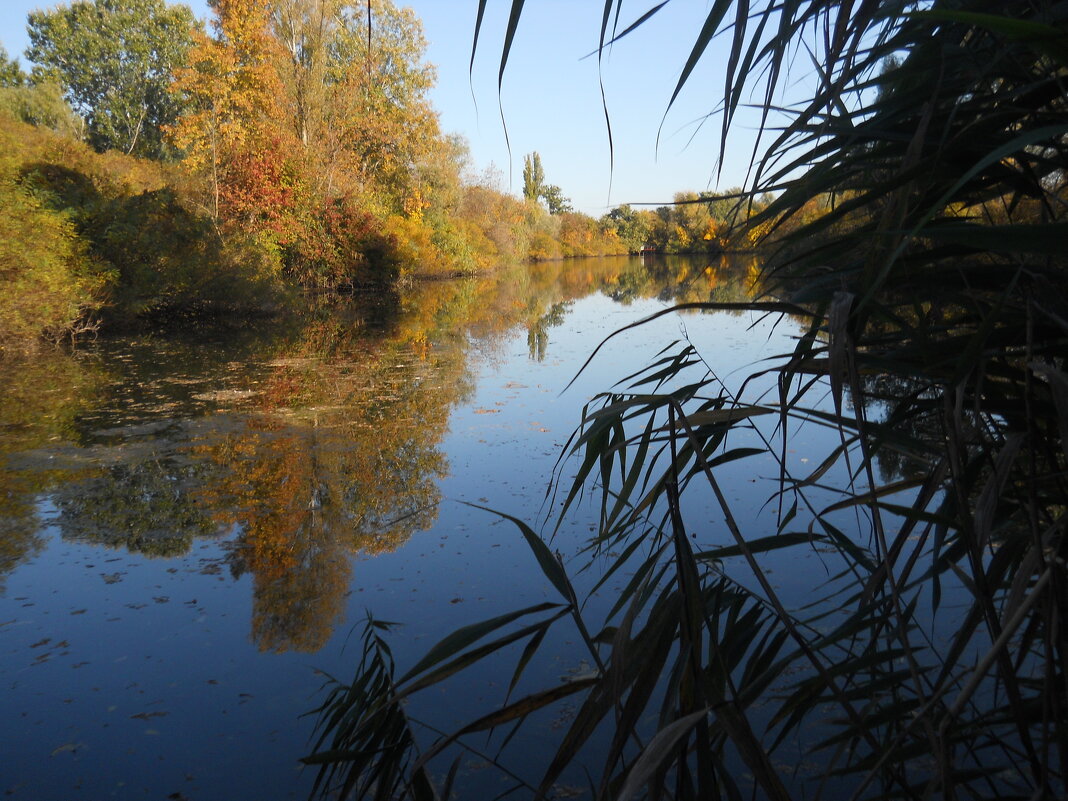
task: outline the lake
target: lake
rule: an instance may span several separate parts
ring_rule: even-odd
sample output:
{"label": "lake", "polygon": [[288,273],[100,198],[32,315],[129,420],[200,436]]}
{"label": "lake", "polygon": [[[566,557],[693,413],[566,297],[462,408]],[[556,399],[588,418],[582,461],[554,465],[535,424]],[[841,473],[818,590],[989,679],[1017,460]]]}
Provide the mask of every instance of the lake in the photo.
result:
{"label": "lake", "polygon": [[[616,258],[538,264],[489,276],[419,284],[400,292],[314,301],[295,319],[212,329],[195,337],[152,332],[85,343],[71,353],[45,352],[26,362],[0,365],[0,457],[4,462],[0,501],[0,714],[4,721],[0,791],[16,799],[306,798],[315,774],[297,761],[308,752],[326,675],[348,679],[359,653],[358,630],[367,613],[401,624],[393,649],[399,665],[410,662],[451,628],[550,597],[551,590],[514,525],[475,506],[499,510],[534,524],[556,520],[545,494],[555,468],[565,480],[574,466],[557,462],[589,399],[648,363],[671,341],[690,339],[725,383],[741,380],[749,363],[791,350],[799,322],[731,312],[672,314],[612,339],[579,375],[594,347],[612,332],[679,301],[746,299],[759,270],[752,259]],[[757,521],[774,486],[777,468],[769,456],[723,478],[737,513]],[[501,694],[500,679],[486,673],[469,691],[427,700],[432,718],[448,723],[474,701]],[[597,523],[597,504],[581,504],[565,518],[552,546],[568,559]],[[560,641],[547,670],[562,676],[584,668],[578,650]],[[800,432],[790,446],[800,468],[825,434]],[[708,529],[695,532],[704,545],[725,544],[729,536],[709,517]],[[792,570],[782,583],[802,595],[810,579]]]}

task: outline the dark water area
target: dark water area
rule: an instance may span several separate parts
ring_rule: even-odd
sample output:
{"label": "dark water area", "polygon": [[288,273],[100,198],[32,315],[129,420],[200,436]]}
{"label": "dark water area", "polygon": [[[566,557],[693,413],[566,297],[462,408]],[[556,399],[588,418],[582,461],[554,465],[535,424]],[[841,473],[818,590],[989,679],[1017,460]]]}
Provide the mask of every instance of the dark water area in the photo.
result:
{"label": "dark water area", "polygon": [[[756,261],[641,261],[634,258],[547,263],[511,273],[419,285],[394,298],[356,297],[312,306],[296,321],[183,336],[159,334],[100,340],[68,354],[46,352],[30,361],[0,366],[0,716],[3,720],[0,792],[15,799],[282,799],[307,797],[315,775],[297,761],[308,752],[326,676],[348,679],[358,656],[358,628],[369,610],[379,618],[399,622],[394,654],[402,669],[450,629],[552,595],[515,526],[475,506],[488,506],[535,524],[553,513],[545,490],[585,402],[653,359],[670,341],[693,340],[725,383],[742,380],[745,366],[791,349],[799,322],[728,312],[670,315],[614,338],[565,391],[595,346],[615,330],[679,301],[743,301],[758,273]],[[759,520],[778,470],[769,457],[723,479],[738,513]],[[486,671],[474,687],[424,700],[427,716],[447,726],[475,702],[502,697],[502,679]],[[580,505],[563,523],[553,545],[567,560],[577,552],[596,523],[598,510]],[[572,643],[557,642],[544,675],[566,676],[587,668]],[[790,456],[801,469],[825,433],[797,433]],[[709,529],[694,533],[708,546],[728,542],[723,528],[701,510]],[[783,571],[782,582],[804,591],[806,571]],[[553,720],[531,742],[551,745]]]}

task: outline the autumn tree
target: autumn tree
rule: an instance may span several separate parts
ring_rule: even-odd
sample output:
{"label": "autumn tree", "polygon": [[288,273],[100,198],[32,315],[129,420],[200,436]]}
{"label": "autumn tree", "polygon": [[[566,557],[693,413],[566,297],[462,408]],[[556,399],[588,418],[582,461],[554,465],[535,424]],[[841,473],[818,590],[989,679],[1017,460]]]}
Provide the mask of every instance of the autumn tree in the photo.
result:
{"label": "autumn tree", "polygon": [[206,206],[217,221],[240,224],[244,229],[284,238],[288,213],[293,201],[293,185],[287,174],[287,141],[279,122],[283,116],[281,85],[276,70],[277,42],[270,33],[270,7],[267,0],[212,0],[211,5],[217,16],[212,25],[214,37],[197,31],[186,67],[177,71],[171,93],[185,98],[189,111],[170,129],[171,141],[186,154],[186,166],[207,178],[208,196]]}
{"label": "autumn tree", "polygon": [[331,45],[339,28],[340,0],[276,0],[272,3],[271,18],[272,32],[278,43],[275,53],[277,60],[276,67],[283,93],[282,107],[288,132],[296,139],[310,167],[309,174],[320,188],[333,187],[340,155],[344,146],[344,132],[333,122],[345,116],[346,99],[332,73],[330,63],[333,57]]}
{"label": "autumn tree", "polygon": [[402,267],[445,264],[449,270],[477,267],[471,247],[472,233],[452,214],[461,202],[460,167],[467,153],[463,144],[442,135],[428,95],[436,74],[424,58],[426,43],[415,12],[378,0],[216,0],[213,36],[199,35],[186,68],[177,74],[173,90],[188,99],[190,110],[173,129],[173,141],[188,154],[187,165],[205,178],[205,205],[217,220],[268,234],[286,272],[293,280],[322,287],[351,282],[369,266],[376,278],[390,278]]}
{"label": "autumn tree", "polygon": [[347,147],[355,160],[360,178],[365,187],[373,187],[391,199],[395,210],[410,213],[423,205],[421,171],[431,150],[441,141],[436,113],[427,97],[436,77],[434,68],[424,60],[426,43],[419,20],[411,9],[400,9],[387,0],[378,0],[370,4],[371,12],[368,17],[368,2],[346,3],[342,11],[343,30],[337,41],[338,57],[333,67],[336,77],[347,75],[346,89],[352,102],[348,107],[350,116],[341,126],[346,131]]}
{"label": "autumn tree", "polygon": [[386,0],[371,3],[348,0],[273,0],[271,19],[280,57],[278,72],[284,88],[286,117],[290,130],[316,164],[316,175],[326,192],[336,192],[343,173],[366,188],[391,193],[404,202],[412,170],[430,141],[440,137],[434,112],[426,95],[434,80],[434,69],[423,60],[426,44],[418,19],[410,9],[400,9]]}
{"label": "autumn tree", "polygon": [[36,64],[34,79],[37,84],[52,82],[60,84],[73,108],[87,120],[89,140],[98,150],[119,149],[126,152],[158,159],[169,154],[162,129],[174,123],[181,111],[183,96],[167,91],[173,72],[184,64],[196,21],[187,5],[168,5],[162,0],[77,0],[69,5],[29,13],[28,30],[31,44],[26,56]]}
{"label": "autumn tree", "polygon": [[[350,0],[272,0],[272,31],[279,45],[277,71],[282,83],[286,132],[295,139],[308,186],[303,215],[306,239],[286,254],[292,272],[319,282],[324,271],[336,274],[337,269],[315,261],[341,254],[353,272],[371,262],[391,273],[394,264],[421,265],[443,262],[474,266],[467,237],[456,225],[452,212],[459,203],[459,169],[467,150],[442,134],[427,95],[436,75],[424,57],[426,44],[419,21],[412,11],[382,0],[369,3]],[[366,237],[359,253],[336,254],[341,241],[354,239],[343,231],[346,221],[367,214],[373,218],[380,236]]]}

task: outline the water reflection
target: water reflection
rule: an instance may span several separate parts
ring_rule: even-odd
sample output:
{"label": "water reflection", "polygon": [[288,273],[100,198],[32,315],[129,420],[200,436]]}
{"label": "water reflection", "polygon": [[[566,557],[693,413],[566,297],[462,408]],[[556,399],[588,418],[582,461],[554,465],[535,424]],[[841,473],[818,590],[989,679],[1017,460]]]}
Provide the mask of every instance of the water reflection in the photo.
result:
{"label": "water reflection", "polygon": [[575,300],[598,291],[623,304],[637,299],[742,301],[753,291],[758,264],[724,258],[714,260],[613,258],[537,264],[514,272],[423,284],[397,294],[311,301],[301,315],[248,328],[198,333],[196,339],[157,335],[110,339],[74,356],[52,353],[28,363],[0,365],[0,406],[3,410],[0,456],[5,462],[0,494],[0,581],[39,549],[43,509],[64,540],[163,558],[187,554],[199,540],[224,540],[230,576],[251,578],[253,597],[251,636],[262,651],[316,651],[340,622],[356,555],[391,551],[436,520],[441,499],[439,484],[450,468],[441,446],[453,408],[472,393],[470,353],[491,353],[511,331],[526,329],[530,359],[541,361],[551,352],[551,329],[563,322]]}
{"label": "water reflection", "polygon": [[57,523],[65,539],[116,548],[158,557],[180,556],[188,552],[195,538],[213,534],[216,529],[211,519],[196,503],[190,489],[195,486],[196,477],[190,465],[166,456],[130,459],[108,466],[79,479],[72,476],[55,488],[51,498],[58,511]]}
{"label": "water reflection", "polygon": [[[63,461],[51,450],[55,443],[72,435],[74,417],[83,404],[92,404],[102,381],[101,372],[84,359],[47,351],[30,360],[0,366],[4,374],[0,378],[0,458],[10,456],[4,470],[0,470],[0,592],[4,587],[4,578],[20,564],[37,552],[41,544],[36,498],[47,489],[62,484],[68,472],[62,468]],[[30,465],[20,468],[19,462]]]}

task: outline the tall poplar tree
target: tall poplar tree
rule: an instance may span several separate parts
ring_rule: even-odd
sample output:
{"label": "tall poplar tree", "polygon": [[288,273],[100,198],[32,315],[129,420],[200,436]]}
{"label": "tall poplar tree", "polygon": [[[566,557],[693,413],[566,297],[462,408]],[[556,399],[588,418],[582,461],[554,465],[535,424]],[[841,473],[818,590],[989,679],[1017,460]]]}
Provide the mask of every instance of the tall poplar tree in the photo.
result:
{"label": "tall poplar tree", "polygon": [[523,194],[526,199],[536,201],[541,196],[544,186],[544,172],[539,153],[533,152],[524,157],[523,184]]}

